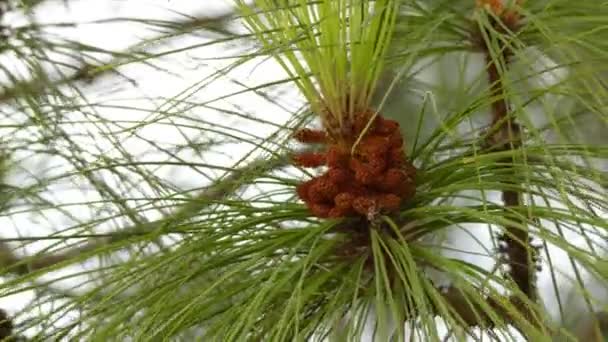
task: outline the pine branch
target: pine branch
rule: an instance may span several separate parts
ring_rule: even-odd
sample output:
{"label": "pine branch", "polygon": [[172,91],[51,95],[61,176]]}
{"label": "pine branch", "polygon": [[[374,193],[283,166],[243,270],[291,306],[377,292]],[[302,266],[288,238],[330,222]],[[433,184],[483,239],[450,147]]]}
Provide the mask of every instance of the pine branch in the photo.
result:
{"label": "pine branch", "polygon": [[[513,53],[512,48],[507,42],[512,34],[516,33],[520,29],[521,21],[518,13],[511,11],[487,15],[491,29],[480,25],[480,29],[474,35],[473,39],[484,54],[486,62],[486,70],[490,87],[490,92],[492,115],[492,130],[488,136],[486,143],[491,150],[499,152],[508,151],[515,151],[522,147],[521,127],[516,121],[510,107],[503,76],[508,69]],[[536,277],[537,259],[537,249],[531,245],[531,238],[525,218],[512,218],[515,224],[503,226],[503,232],[499,238],[501,244],[498,250],[503,254],[507,267],[506,274],[529,301],[533,303],[537,301]],[[523,195],[521,191],[513,190],[502,190],[502,198],[507,214],[513,210],[524,206],[522,199]],[[531,324],[535,324],[534,314],[529,306],[518,295],[511,295],[511,301]],[[509,157],[497,162],[504,165],[514,180],[518,178],[517,171],[514,165],[518,162],[515,157]],[[508,183],[510,189],[519,188],[518,181]]]}
{"label": "pine branch", "polygon": [[[116,336],[138,339],[261,339],[277,341],[326,337],[338,320],[345,339],[356,339],[370,320],[381,341],[389,339],[391,327],[398,325],[392,339],[409,335],[422,340],[439,340],[448,328],[445,340],[490,335],[492,340],[519,340],[514,328],[529,340],[541,340],[557,332],[546,315],[538,311],[535,274],[537,251],[529,244],[536,227],[529,219],[552,220],[557,224],[605,226],[592,207],[606,208],[605,202],[586,192],[591,170],[556,166],[555,177],[545,177],[544,157],[558,158],[570,152],[580,157],[587,146],[534,146],[521,138],[525,121],[515,117],[513,88],[505,76],[512,63],[514,34],[525,33],[499,12],[487,21],[484,15],[472,38],[485,58],[490,90],[472,104],[450,106],[449,113],[425,144],[417,194],[396,216],[379,217],[368,209],[365,218],[339,223],[319,220],[301,206],[283,202],[286,196],[293,197],[295,178],[275,177],[273,171],[293,163],[279,151],[269,158],[213,168],[226,172],[205,189],[192,192],[185,202],[170,201],[175,188],[155,173],[138,168],[145,165],[197,166],[176,154],[190,148],[199,153],[216,153],[190,138],[186,128],[224,137],[227,143],[245,141],[249,128],[225,122],[223,116],[203,118],[203,127],[174,120],[173,112],[155,111],[181,131],[188,142],[166,147],[154,139],[132,134],[177,161],[132,161],[131,150],[121,149],[128,161],[87,166],[82,156],[89,147],[61,144],[76,153],[65,158],[74,172],[61,171],[60,179],[83,175],[102,199],[91,201],[81,200],[76,204],[95,210],[100,204],[113,206],[125,222],[113,232],[97,232],[109,217],[85,220],[59,234],[0,239],[0,267],[6,276],[5,295],[35,290],[33,304],[13,317],[16,325],[39,339],[107,339]],[[31,96],[44,96],[68,87],[76,89],[109,73],[118,74],[120,65],[152,64],[157,58],[193,49],[208,43],[161,51],[146,51],[146,40],[123,53],[101,50],[103,61],[95,59],[93,47],[68,40],[69,56],[87,56],[86,63],[50,77],[44,72],[30,76],[41,82],[26,81],[7,91],[5,101],[26,101]],[[471,246],[442,246],[422,238],[466,224],[485,224],[498,227],[505,247],[500,252],[510,268],[502,277],[495,272],[505,263],[497,262],[494,270],[439,252],[439,248],[491,259],[493,251],[475,252]],[[469,16],[451,20],[462,11],[439,2],[413,1],[416,19],[406,21],[408,49],[419,51],[417,46],[462,34]],[[481,139],[485,149],[461,153],[462,141],[442,143],[476,112],[479,103],[489,104],[492,126]],[[560,193],[590,204],[590,209],[570,210],[526,205],[527,196],[541,196],[562,178]],[[199,27],[173,21],[112,18],[106,21],[135,22],[159,29],[164,36],[153,39],[155,45]],[[571,242],[555,236],[547,229],[542,236],[586,267],[601,259],[595,251],[581,251]],[[450,202],[454,198],[470,199],[463,191],[489,189],[501,189],[503,202],[496,204],[476,197],[471,205]],[[22,256],[12,242],[54,240],[55,246],[38,253]],[[139,190],[138,179],[118,171],[117,167],[134,167],[156,195],[126,195],[131,189]],[[39,289],[71,279],[75,294],[48,295]],[[223,20],[205,27],[205,32],[213,31],[229,37],[211,40],[210,45],[244,37],[223,31]],[[163,206],[157,200],[173,203],[160,219],[149,222],[143,208]],[[326,140],[324,132],[301,130],[299,140],[317,144]],[[160,253],[141,253],[147,247],[178,235],[178,240]],[[95,177],[97,170],[113,172],[121,182],[116,188]],[[435,284],[430,269],[442,272],[452,281],[448,288]],[[279,135],[274,135],[257,144],[259,131],[251,135],[258,150],[266,148]],[[202,106],[180,98],[171,98],[171,105]],[[94,261],[101,263],[89,270],[67,268]],[[58,270],[67,276],[42,283],[48,274]],[[41,200],[47,207],[73,215],[61,205]],[[301,193],[325,196],[331,186]],[[251,93],[274,84],[265,79],[260,86],[245,88]],[[232,81],[233,75],[223,69],[215,74],[221,77]],[[330,54],[318,64],[326,68],[335,57]],[[479,140],[466,136],[465,146],[477,146]],[[506,4],[500,0],[478,0],[478,4]],[[110,140],[117,148],[125,141],[118,135]],[[83,120],[68,118],[59,125],[78,124]],[[108,265],[102,261],[107,255],[121,260]],[[379,58],[361,64],[369,70]],[[601,329],[603,322],[598,315],[594,330]],[[546,200],[560,199],[559,194],[549,193]],[[41,59],[45,67],[53,63],[52,58]],[[293,124],[280,124],[280,134]],[[441,114],[441,107],[432,102],[434,112]],[[267,123],[266,118],[254,116],[255,122]],[[71,229],[91,228],[80,235]],[[542,89],[537,96],[551,93],[553,89]],[[40,184],[53,184],[57,178],[49,178]],[[266,51],[277,51],[273,40]],[[61,322],[75,312],[77,319]],[[260,56],[259,51],[237,58]],[[52,133],[71,144],[71,138]],[[305,0],[302,4],[331,3]],[[96,124],[97,116],[83,122]],[[44,29],[31,24],[31,32]],[[420,116],[425,114],[426,94]],[[218,152],[232,153],[231,146]],[[595,150],[588,157],[603,155]],[[204,87],[222,86],[209,82]],[[365,141],[360,146],[375,146]],[[279,24],[278,31],[289,28]]]}
{"label": "pine branch", "polygon": [[[502,80],[499,72],[498,61],[487,52],[486,57],[488,78],[491,85],[491,98],[497,99],[492,104],[492,126],[498,128],[495,134],[491,136],[490,146],[495,146],[497,151],[515,150],[521,147],[521,128],[510,113]],[[505,233],[499,239],[505,243],[505,248],[501,251],[505,253],[509,267],[508,274],[526,296],[532,299],[536,297],[531,262],[533,258],[530,253],[531,249],[529,245],[530,236],[527,230],[520,227],[526,227],[526,220],[518,220],[517,225],[504,226]],[[510,208],[518,208],[523,205],[520,192],[512,190],[502,190],[502,197],[507,212]],[[508,165],[517,163],[513,158],[505,158],[499,162]],[[502,50],[505,65],[508,65],[509,59],[508,50]],[[512,174],[516,179],[516,171],[511,167]],[[511,186],[518,186],[514,182]]]}
{"label": "pine branch", "polygon": [[228,20],[234,16],[234,12],[231,11],[214,17],[198,17],[177,23],[157,23],[158,26],[167,28],[169,32],[137,43],[127,49],[122,53],[115,53],[116,57],[106,63],[92,64],[83,64],[77,70],[70,74],[51,80],[49,85],[48,75],[39,75],[27,81],[19,82],[14,83],[11,87],[3,89],[0,93],[0,103],[11,101],[25,94],[33,97],[42,95],[46,90],[78,82],[84,82],[91,83],[99,79],[103,76],[117,72],[117,68],[132,61],[124,56],[138,56],[135,61],[142,62],[150,55],[144,50],[149,43],[177,37],[176,33],[191,31],[202,29],[224,35],[231,36],[235,34],[222,27]]}
{"label": "pine branch", "polygon": [[6,242],[16,239],[0,239],[0,267],[9,272],[20,275],[24,275],[69,261],[83,261],[82,254],[94,252],[109,245],[124,241],[132,237],[145,235],[163,230],[167,227],[177,224],[194,217],[202,210],[241,188],[245,184],[247,179],[255,178],[267,172],[284,166],[288,164],[289,158],[285,155],[278,155],[271,159],[262,159],[256,160],[243,167],[234,170],[203,190],[190,201],[172,214],[162,219],[128,227],[120,231],[105,237],[98,237],[81,246],[71,248],[62,252],[41,254],[21,257],[16,255]]}

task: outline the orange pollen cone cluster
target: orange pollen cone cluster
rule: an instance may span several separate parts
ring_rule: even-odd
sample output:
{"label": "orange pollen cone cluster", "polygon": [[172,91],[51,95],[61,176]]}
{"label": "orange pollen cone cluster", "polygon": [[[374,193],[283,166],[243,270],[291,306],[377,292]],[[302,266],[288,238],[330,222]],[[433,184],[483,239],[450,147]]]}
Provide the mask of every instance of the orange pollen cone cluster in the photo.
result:
{"label": "orange pollen cone cluster", "polygon": [[297,190],[298,195],[307,205],[313,215],[322,218],[332,217],[363,216],[370,219],[377,214],[397,211],[403,202],[413,197],[416,191],[414,181],[416,169],[405,157],[402,138],[397,121],[384,119],[378,114],[352,154],[350,149],[356,139],[356,135],[346,144],[339,144],[332,141],[325,132],[308,129],[303,129],[295,133],[294,138],[303,143],[313,143],[327,145],[323,153],[303,153],[295,155],[293,159],[295,165],[308,168],[327,166],[327,171],[319,176],[298,185]]}
{"label": "orange pollen cone cluster", "polygon": [[483,7],[488,6],[491,11],[495,14],[497,15],[501,15],[504,9],[503,0],[477,0],[476,3],[477,7]]}
{"label": "orange pollen cone cluster", "polygon": [[[508,0],[476,0],[477,7],[482,8],[487,6],[494,14],[502,19],[505,23],[510,24],[514,24],[519,20],[521,15],[513,8],[506,8],[505,3]],[[515,3],[520,6],[523,5],[524,0],[516,0]]]}

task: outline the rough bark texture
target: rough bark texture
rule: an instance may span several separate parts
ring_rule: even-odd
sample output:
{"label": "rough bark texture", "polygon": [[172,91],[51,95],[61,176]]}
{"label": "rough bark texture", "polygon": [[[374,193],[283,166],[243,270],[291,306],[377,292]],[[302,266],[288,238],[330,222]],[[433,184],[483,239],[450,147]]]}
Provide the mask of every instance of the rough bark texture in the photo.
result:
{"label": "rough bark texture", "polygon": [[[482,29],[475,29],[473,35],[473,41],[485,56],[487,73],[491,94],[492,123],[486,143],[488,148],[492,151],[507,151],[519,149],[522,143],[521,127],[516,121],[509,103],[503,75],[509,67],[513,52],[505,41],[509,39],[510,35],[517,33],[521,26],[521,16],[513,10],[502,10],[494,16],[487,16],[494,33],[487,29],[486,35],[482,34]],[[502,192],[502,198],[505,210],[513,223],[505,225],[502,233],[499,237],[499,250],[506,265],[505,276],[512,280],[530,302],[537,302],[536,273],[539,268],[538,263],[538,249],[532,245],[526,219],[518,219],[513,216],[513,208],[520,208],[525,205],[522,198],[522,192],[514,189],[522,188],[518,178],[517,161],[513,156],[498,161],[513,181],[505,183],[505,188]],[[513,294],[510,302],[518,308],[520,313],[529,323],[539,326],[534,309],[528,305],[519,295]],[[484,37],[495,37],[500,36],[492,45]]]}

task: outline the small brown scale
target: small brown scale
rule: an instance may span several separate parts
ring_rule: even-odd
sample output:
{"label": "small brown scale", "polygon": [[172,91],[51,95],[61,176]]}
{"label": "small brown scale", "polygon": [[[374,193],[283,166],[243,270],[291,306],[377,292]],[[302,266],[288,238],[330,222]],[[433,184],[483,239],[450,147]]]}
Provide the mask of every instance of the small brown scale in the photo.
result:
{"label": "small brown scale", "polygon": [[[352,216],[362,216],[372,219],[376,214],[394,212],[398,210],[402,203],[412,198],[416,191],[414,180],[417,170],[405,157],[402,137],[397,122],[377,115],[351,155],[351,149],[360,133],[369,120],[360,119],[350,136],[333,139],[324,131],[301,129],[293,137],[303,143],[325,144],[325,151],[320,153],[303,153],[293,156],[294,164],[302,167],[313,168],[327,166],[326,172],[297,186],[297,194],[306,204],[314,216],[322,218],[334,218]],[[371,118],[371,114],[364,117]]]}

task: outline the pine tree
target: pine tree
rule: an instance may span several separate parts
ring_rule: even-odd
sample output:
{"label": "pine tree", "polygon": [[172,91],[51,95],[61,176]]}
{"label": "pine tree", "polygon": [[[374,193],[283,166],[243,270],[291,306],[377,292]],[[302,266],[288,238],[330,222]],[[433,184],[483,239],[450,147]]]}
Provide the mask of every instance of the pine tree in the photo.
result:
{"label": "pine tree", "polygon": [[[608,226],[607,137],[608,3],[595,0],[273,0],[236,1],[213,13],[209,4],[191,5],[204,15],[182,12],[186,5],[162,2],[162,16],[144,17],[132,9],[126,16],[115,12],[110,18],[53,20],[49,8],[68,10],[85,2],[0,1],[2,60],[0,167],[0,271],[0,340],[185,341],[402,341],[487,340],[506,341],[601,341],[606,330]],[[108,35],[103,46],[73,37],[92,26]],[[113,32],[135,37],[132,46],[114,48]],[[101,0],[83,6],[113,6]]]}

